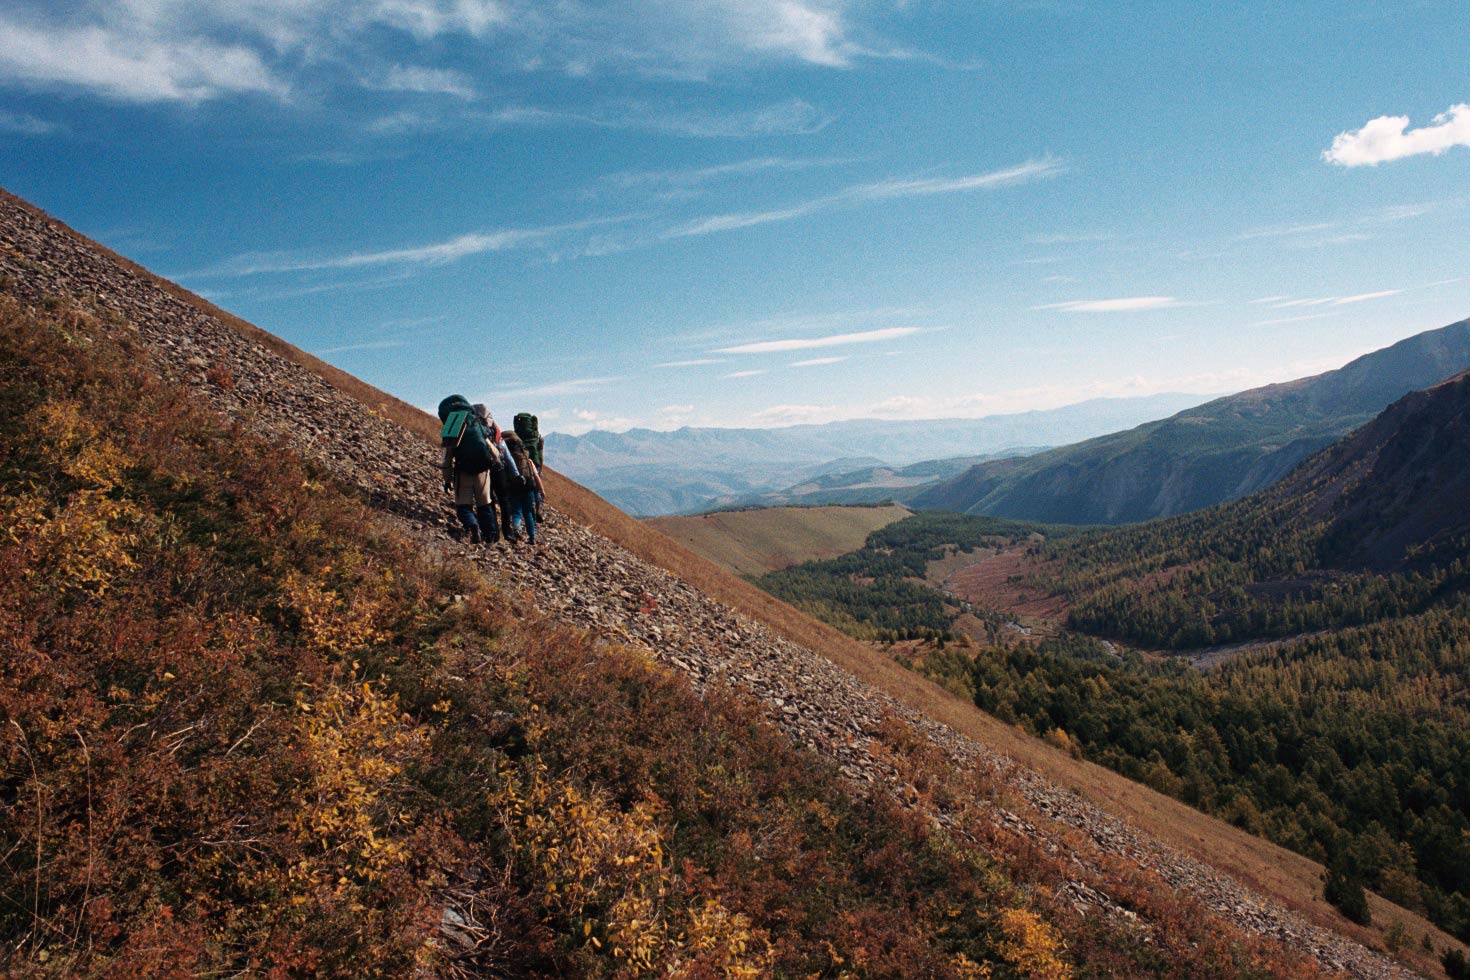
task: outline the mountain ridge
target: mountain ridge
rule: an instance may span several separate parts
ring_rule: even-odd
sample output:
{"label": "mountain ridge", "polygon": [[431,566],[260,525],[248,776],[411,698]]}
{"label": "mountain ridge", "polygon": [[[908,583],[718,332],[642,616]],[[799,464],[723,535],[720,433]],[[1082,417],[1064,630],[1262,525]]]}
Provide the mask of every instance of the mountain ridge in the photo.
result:
{"label": "mountain ridge", "polygon": [[1372,418],[1400,396],[1434,384],[1470,365],[1470,319],[1407,338],[1321,375],[1266,386],[1211,401],[1156,422],[1024,458],[983,463],[912,498],[913,507],[1072,524],[1124,524],[1186,512],[1241,497],[1275,483],[1301,461]]}
{"label": "mountain ridge", "polygon": [[594,431],[581,436],[547,433],[547,451],[563,470],[638,517],[692,512],[735,504],[830,473],[843,460],[870,460],[881,466],[906,466],[942,458],[1014,456],[1026,447],[1053,446],[1120,429],[1202,402],[1206,396],[1167,393],[1135,398],[1097,398],[1058,408],[967,419],[893,420],[872,419],[768,428],[685,427],[669,431],[638,428],[624,432]]}

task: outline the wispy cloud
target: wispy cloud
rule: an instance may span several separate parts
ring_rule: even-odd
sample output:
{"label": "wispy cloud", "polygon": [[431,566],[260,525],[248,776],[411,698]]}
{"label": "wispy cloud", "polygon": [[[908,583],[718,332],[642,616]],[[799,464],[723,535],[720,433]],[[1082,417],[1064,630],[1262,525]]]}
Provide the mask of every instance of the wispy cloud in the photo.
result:
{"label": "wispy cloud", "polygon": [[1376,166],[1383,163],[1423,154],[1440,155],[1453,148],[1470,146],[1470,105],[1462,103],[1452,106],[1445,112],[1435,116],[1430,125],[1409,130],[1410,120],[1409,116],[1382,116],[1371,120],[1360,129],[1341,133],[1335,137],[1330,148],[1321,154],[1325,161],[1342,167]]}
{"label": "wispy cloud", "polygon": [[694,219],[669,230],[665,236],[672,238],[702,235],[791,220],[834,209],[887,200],[1001,188],[1055,176],[1065,169],[1060,160],[1045,158],[1003,169],[953,178],[897,178],[851,186],[832,194],[762,211],[717,214]]}
{"label": "wispy cloud", "polygon": [[1406,290],[1401,289],[1390,289],[1352,295],[1303,298],[1290,298],[1282,297],[1272,304],[1276,309],[1289,308],[1350,305],[1399,295]]}
{"label": "wispy cloud", "polygon": [[815,358],[793,362],[789,365],[792,367],[810,367],[827,365],[845,362],[849,358],[845,356],[834,356],[832,357],[825,357]]}
{"label": "wispy cloud", "polygon": [[977,174],[948,178],[893,179],[853,187],[850,192],[858,197],[871,200],[924,196],[1009,186],[1059,174],[1065,169],[1062,162],[1054,158],[1044,158],[1027,162],[1013,167]]}
{"label": "wispy cloud", "polygon": [[285,253],[247,254],[233,258],[215,267],[190,273],[188,277],[247,276],[271,273],[292,273],[332,270],[344,270],[397,265],[440,265],[476,255],[544,244],[563,234],[621,221],[626,219],[615,217],[534,228],[515,228],[461,234],[443,241],[418,246],[374,251],[361,251],[326,257],[311,257]]}
{"label": "wispy cloud", "polygon": [[[264,92],[276,95],[319,83],[360,84],[359,66],[403,49],[406,40],[434,53],[453,45],[502,73],[556,73],[573,78],[618,75],[657,79],[701,79],[771,63],[796,63],[839,70],[870,58],[923,58],[927,55],[886,41],[880,34],[872,5],[862,0],[703,0],[697,3],[639,0],[606,3],[590,0],[390,0],[345,5],[335,0],[223,3],[218,0],[72,0],[66,3],[37,4],[31,13],[0,15],[0,77],[37,87],[82,89],[110,98],[138,102],[197,102],[233,93]],[[469,90],[438,75],[399,76],[401,91],[461,95]]]}
{"label": "wispy cloud", "polygon": [[1117,236],[1107,233],[1053,233],[1032,235],[1026,239],[1028,244],[1047,247],[1051,246],[1075,244],[1092,244],[1113,241]]}
{"label": "wispy cloud", "polygon": [[1405,291],[1401,289],[1392,289],[1335,298],[1332,305],[1347,305],[1399,295]]}
{"label": "wispy cloud", "polygon": [[762,375],[767,373],[765,369],[752,369],[727,373],[723,377],[727,379],[736,379],[747,378]]}
{"label": "wispy cloud", "polygon": [[601,388],[625,379],[620,376],[605,376],[570,379],[538,385],[508,388],[493,392],[491,397],[499,399],[509,398],[554,397],[573,395]]}
{"label": "wispy cloud", "polygon": [[477,96],[473,83],[464,73],[455,70],[417,66],[391,65],[380,75],[364,80],[366,87],[382,90],[430,95],[445,95],[468,101],[474,100]]}
{"label": "wispy cloud", "polygon": [[1334,317],[1339,314],[1330,312],[1277,318],[1259,321],[1255,324],[1258,326],[1264,326],[1298,322],[1314,320]]}
{"label": "wispy cloud", "polygon": [[0,110],[0,131],[25,136],[41,136],[55,134],[62,131],[62,127],[58,124],[27,114]]}
{"label": "wispy cloud", "polygon": [[636,171],[609,174],[601,178],[601,182],[620,188],[667,187],[686,188],[737,177],[773,172],[796,171],[838,165],[849,161],[844,158],[811,158],[759,157],[703,167],[674,170]]}
{"label": "wispy cloud", "polygon": [[653,367],[658,368],[681,368],[720,364],[725,363],[722,359],[714,358],[698,358],[694,359],[670,361],[654,364]]}
{"label": "wispy cloud", "polygon": [[697,110],[639,101],[622,101],[574,109],[529,105],[513,105],[465,118],[486,125],[515,125],[532,126],[581,125],[599,128],[643,130],[696,139],[749,139],[769,136],[810,134],[823,129],[833,121],[832,116],[802,99],[794,99],[742,110]]}
{"label": "wispy cloud", "polygon": [[1308,223],[1277,225],[1264,227],[1249,230],[1237,236],[1237,241],[1246,241],[1270,238],[1282,238],[1323,232],[1333,230],[1339,226],[1337,222],[1316,222]]}
{"label": "wispy cloud", "polygon": [[317,356],[327,356],[345,353],[382,350],[398,348],[406,345],[404,340],[381,340],[383,341],[367,342],[335,346],[321,349],[314,352]]}
{"label": "wispy cloud", "polygon": [[784,352],[880,342],[910,336],[921,332],[922,328],[914,327],[897,327],[852,333],[840,334],[814,338],[795,338],[754,342],[717,349],[713,353],[730,355]]}
{"label": "wispy cloud", "polygon": [[775,426],[814,423],[828,420],[834,410],[832,406],[826,406],[803,404],[780,404],[754,412],[753,419],[758,425]]}
{"label": "wispy cloud", "polygon": [[0,78],[33,88],[83,90],[124,102],[199,102],[227,94],[253,93],[285,98],[289,86],[270,69],[260,53],[247,45],[194,37],[177,38],[150,34],[146,24],[123,26],[106,23],[73,24],[24,21],[10,14],[0,14]]}
{"label": "wispy cloud", "polygon": [[1176,298],[1164,296],[1145,296],[1108,299],[1066,301],[1032,307],[1033,310],[1054,310],[1066,312],[1095,313],[1123,313],[1162,309],[1180,305]]}

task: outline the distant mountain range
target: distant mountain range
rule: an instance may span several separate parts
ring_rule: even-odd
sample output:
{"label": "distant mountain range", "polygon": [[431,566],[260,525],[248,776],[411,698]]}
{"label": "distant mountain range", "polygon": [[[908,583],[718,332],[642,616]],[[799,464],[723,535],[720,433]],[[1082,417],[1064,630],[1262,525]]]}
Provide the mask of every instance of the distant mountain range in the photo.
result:
{"label": "distant mountain range", "polygon": [[1230,395],[1129,430],[1025,457],[982,462],[962,474],[915,495],[908,501],[913,507],[1074,524],[1122,524],[1182,513],[1240,497],[1273,484],[1304,459],[1360,426],[1407,393],[1431,386],[1470,367],[1470,324],[1469,320],[1411,337],[1325,374]]}
{"label": "distant mountain range", "polygon": [[[771,429],[685,428],[669,432],[637,428],[623,433],[596,431],[580,436],[548,433],[546,450],[549,466],[585,484],[629,514],[644,516],[686,513],[745,503],[786,502],[757,498],[836,474],[842,475],[832,490],[890,479],[877,471],[927,462],[961,459],[960,467],[982,459],[1016,455],[1038,447],[1061,445],[1126,428],[1199,404],[1206,396],[1172,393],[1135,398],[1094,399],[1057,409],[966,419],[901,421],[859,420]],[[934,481],[959,470],[940,461],[920,483]],[[915,475],[898,476],[899,489],[915,485]],[[875,499],[859,495],[843,502]]]}

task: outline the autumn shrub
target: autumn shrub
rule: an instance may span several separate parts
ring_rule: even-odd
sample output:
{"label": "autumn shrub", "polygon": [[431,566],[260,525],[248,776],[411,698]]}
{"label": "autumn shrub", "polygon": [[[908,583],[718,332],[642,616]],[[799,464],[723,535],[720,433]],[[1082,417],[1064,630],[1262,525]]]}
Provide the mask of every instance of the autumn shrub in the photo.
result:
{"label": "autumn shrub", "polygon": [[[1247,976],[1272,954],[1195,911],[1171,912],[1171,890],[1101,863],[1089,872],[995,826],[992,776],[960,773],[922,737],[890,718],[874,746],[903,789],[854,789],[830,763],[796,747],[740,692],[716,685],[702,694],[650,656],[547,621],[473,572],[403,534],[320,471],[202,410],[191,392],[159,382],[135,336],[65,307],[39,313],[0,301],[0,656],[0,973],[45,976],[405,976],[1053,978],[1112,975]],[[1155,925],[1147,943],[1106,916],[1078,915],[1058,893],[1079,874]]]}

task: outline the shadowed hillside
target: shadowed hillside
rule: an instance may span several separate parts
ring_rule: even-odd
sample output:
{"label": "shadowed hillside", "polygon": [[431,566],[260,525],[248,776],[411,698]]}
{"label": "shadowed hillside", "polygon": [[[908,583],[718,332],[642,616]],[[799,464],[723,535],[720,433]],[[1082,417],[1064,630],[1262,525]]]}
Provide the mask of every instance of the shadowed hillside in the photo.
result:
{"label": "shadowed hillside", "polygon": [[1229,396],[1134,429],[1028,457],[988,462],[912,498],[912,507],[1073,524],[1121,524],[1183,513],[1241,497],[1274,483],[1304,459],[1368,420],[1404,394],[1430,386],[1470,366],[1470,321],[1463,321],[1401,341],[1325,374]]}

